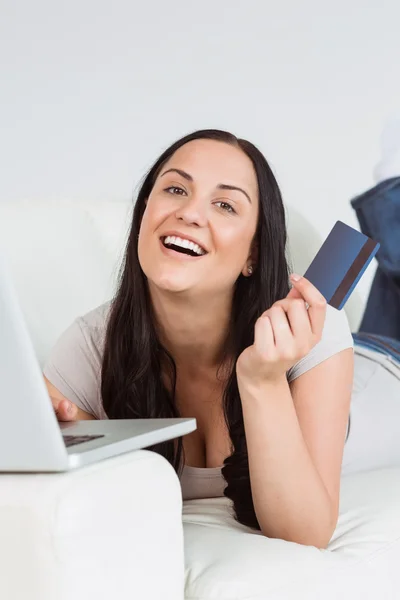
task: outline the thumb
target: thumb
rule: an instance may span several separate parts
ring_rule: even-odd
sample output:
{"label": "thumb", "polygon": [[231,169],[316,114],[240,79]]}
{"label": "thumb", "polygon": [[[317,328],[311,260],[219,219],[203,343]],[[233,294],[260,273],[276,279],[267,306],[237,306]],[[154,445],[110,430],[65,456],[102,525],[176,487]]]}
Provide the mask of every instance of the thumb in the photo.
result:
{"label": "thumb", "polygon": [[303,298],[302,294],[299,291],[294,285],[290,290],[286,297],[287,298]]}
{"label": "thumb", "polygon": [[61,420],[66,421],[71,421],[76,420],[78,410],[76,405],[68,400],[61,400],[58,406],[58,413]]}

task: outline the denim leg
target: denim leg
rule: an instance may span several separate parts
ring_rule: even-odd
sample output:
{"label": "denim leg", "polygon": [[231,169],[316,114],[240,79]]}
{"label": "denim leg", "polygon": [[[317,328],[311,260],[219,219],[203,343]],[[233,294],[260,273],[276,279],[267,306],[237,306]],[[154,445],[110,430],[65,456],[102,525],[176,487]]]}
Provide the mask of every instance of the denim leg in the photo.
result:
{"label": "denim leg", "polygon": [[400,287],[391,279],[378,267],[376,271],[364,313],[358,331],[378,334],[400,340]]}
{"label": "denim leg", "polygon": [[380,268],[400,286],[400,176],[382,182],[373,188],[351,200],[351,204],[356,213],[362,232],[381,244],[376,256]]}
{"label": "denim leg", "polygon": [[351,204],[355,211],[360,224],[360,228],[363,233],[381,244],[376,256],[378,267],[371,288],[369,296],[359,330],[388,336],[400,340],[400,177],[395,177],[382,182],[373,188],[351,200]]}

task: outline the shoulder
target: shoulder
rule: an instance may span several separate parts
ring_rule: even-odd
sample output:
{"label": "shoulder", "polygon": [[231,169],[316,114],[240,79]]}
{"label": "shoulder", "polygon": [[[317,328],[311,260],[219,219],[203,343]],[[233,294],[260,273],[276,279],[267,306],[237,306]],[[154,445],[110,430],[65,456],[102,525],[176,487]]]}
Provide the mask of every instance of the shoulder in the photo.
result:
{"label": "shoulder", "polygon": [[111,306],[111,301],[108,301],[77,318],[81,321],[82,325],[91,329],[103,329],[106,325],[107,319],[110,312]]}
{"label": "shoulder", "polygon": [[78,407],[101,419],[107,418],[101,405],[100,392],[101,369],[108,313],[109,314],[111,302],[107,302],[85,314],[76,318],[57,340],[50,353],[44,366],[43,372],[47,379],[66,397],[76,403]]}
{"label": "shoulder", "polygon": [[111,301],[109,301],[76,318],[70,327],[75,331],[77,336],[81,336],[89,343],[99,350],[104,346],[105,336],[109,314],[111,309]]}
{"label": "shoulder", "polygon": [[60,335],[52,349],[52,353],[61,349],[73,350],[73,348],[83,347],[89,343],[92,346],[98,347],[104,339],[107,322],[107,318],[109,313],[111,303],[107,302],[84,314],[76,317],[64,331]]}
{"label": "shoulder", "polygon": [[311,350],[310,352],[299,361],[287,372],[288,380],[291,381],[310,369],[322,362],[331,356],[347,348],[354,348],[354,343],[346,313],[343,309],[339,311],[327,304],[325,321],[321,339]]}

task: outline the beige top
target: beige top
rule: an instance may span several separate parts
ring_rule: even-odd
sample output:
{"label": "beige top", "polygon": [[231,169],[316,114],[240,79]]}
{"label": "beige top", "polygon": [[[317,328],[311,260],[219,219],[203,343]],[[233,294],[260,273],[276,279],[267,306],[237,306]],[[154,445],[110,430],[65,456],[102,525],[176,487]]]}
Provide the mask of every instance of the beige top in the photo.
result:
{"label": "beige top", "polygon": [[[84,410],[92,414],[99,419],[108,419],[101,402],[100,387],[101,365],[107,317],[111,302],[107,302],[75,320],[64,332],[57,341],[50,354],[44,368],[44,373],[48,380],[67,398]],[[321,341],[288,371],[288,380],[291,381],[341,350],[354,346],[353,340],[345,311],[338,311],[327,304],[327,312]],[[183,500],[222,496],[226,483],[221,473],[221,468],[200,468],[185,466],[181,478]]]}

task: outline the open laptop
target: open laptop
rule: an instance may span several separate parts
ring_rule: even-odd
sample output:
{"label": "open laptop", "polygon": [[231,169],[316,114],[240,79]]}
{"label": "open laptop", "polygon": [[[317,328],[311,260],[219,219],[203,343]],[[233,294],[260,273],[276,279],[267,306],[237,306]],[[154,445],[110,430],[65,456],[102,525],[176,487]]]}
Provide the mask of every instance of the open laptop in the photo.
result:
{"label": "open laptop", "polygon": [[83,421],[63,423],[58,423],[16,294],[4,261],[0,259],[0,405],[1,409],[0,428],[0,472],[53,472],[66,471],[133,450],[145,448],[161,442],[182,436],[196,430],[196,418],[175,418]]}

